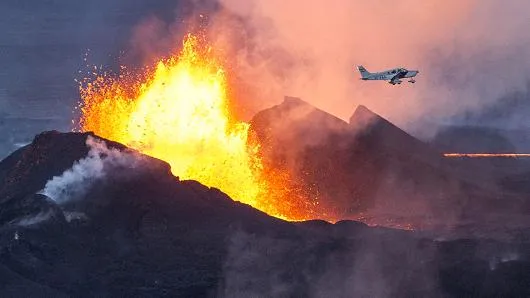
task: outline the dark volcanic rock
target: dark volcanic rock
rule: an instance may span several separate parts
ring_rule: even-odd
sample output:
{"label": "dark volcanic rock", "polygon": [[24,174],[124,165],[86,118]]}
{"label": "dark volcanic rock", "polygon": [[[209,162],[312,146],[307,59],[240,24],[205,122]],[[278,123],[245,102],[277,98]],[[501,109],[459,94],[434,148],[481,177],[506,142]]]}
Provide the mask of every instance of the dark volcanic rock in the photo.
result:
{"label": "dark volcanic rock", "polygon": [[[289,225],[245,205],[233,201],[223,193],[192,181],[181,181],[171,175],[168,164],[146,156],[136,156],[143,162],[138,166],[108,167],[106,177],[88,180],[86,194],[72,202],[64,202],[59,206],[45,196],[34,194],[44,188],[47,181],[62,173],[88,154],[87,138],[90,134],[49,132],[37,136],[33,143],[15,153],[0,163],[2,200],[0,222],[4,224],[0,252],[1,264],[21,277],[12,281],[21,285],[27,280],[72,296],[134,296],[139,295],[202,296],[215,289],[222,265],[221,261],[225,250],[224,242],[230,230],[239,227],[250,233],[261,231],[265,234],[276,231],[280,234],[289,231]],[[128,155],[132,151],[119,144],[106,141],[107,146]],[[81,219],[66,224],[64,214],[81,213]],[[40,216],[47,220],[47,225],[42,224]]]}
{"label": "dark volcanic rock", "polygon": [[65,221],[64,214],[59,206],[49,198],[44,195],[38,194],[34,194],[19,198],[13,198],[0,204],[0,227],[7,224],[16,225],[24,225],[26,226],[40,223],[46,221],[51,221],[57,223],[64,223]]}
{"label": "dark volcanic rock", "polygon": [[[366,188],[361,184],[351,183],[363,172],[368,174],[373,170],[370,164],[358,172],[348,171],[351,167],[349,159],[352,139],[348,138],[350,129],[347,123],[324,112],[315,108],[299,99],[287,97],[282,104],[260,112],[252,119],[251,126],[257,137],[261,146],[266,167],[278,169],[282,172],[289,172],[296,184],[292,187],[305,192],[304,197],[313,198],[317,197],[321,208],[332,214],[347,214],[362,207],[368,200],[360,200],[372,189]],[[340,175],[329,175],[332,173],[340,173]]]}
{"label": "dark volcanic rock", "polygon": [[357,136],[363,138],[367,141],[371,142],[371,146],[379,151],[383,150],[394,155],[400,155],[407,156],[411,158],[420,159],[433,163],[440,162],[441,153],[429,145],[415,138],[380,116],[370,110],[366,107],[361,105],[357,107],[350,119],[350,124]]}
{"label": "dark volcanic rock", "polygon": [[308,197],[317,198],[322,213],[326,212],[338,218],[361,218],[365,221],[384,225],[441,226],[455,226],[459,221],[482,220],[481,216],[493,212],[513,212],[512,206],[522,206],[518,198],[507,203],[499,199],[502,193],[501,187],[488,167],[472,166],[443,158],[441,153],[429,145],[413,137],[363,106],[359,106],[347,123],[298,99],[286,98],[283,103],[258,113],[252,120],[252,127],[263,146],[262,152],[266,167],[289,172],[293,179],[301,185],[297,189],[305,189]]}
{"label": "dark volcanic rock", "polygon": [[[39,134],[35,137],[32,143],[19,149],[2,161],[0,163],[0,202],[7,200],[11,198],[35,193],[43,189],[46,183],[50,178],[61,174],[66,170],[72,167],[74,163],[87,155],[89,149],[86,143],[88,136],[94,136],[92,132],[86,133],[60,133],[56,131],[50,131]],[[132,151],[121,144],[107,140],[105,140],[108,147],[121,150]],[[169,166],[167,163],[153,159],[152,166],[163,168],[169,173]]]}
{"label": "dark volcanic rock", "polygon": [[[32,143],[0,163],[4,199],[0,208],[0,266],[0,296],[63,297],[370,297],[459,297],[469,295],[508,297],[523,297],[528,294],[528,265],[530,246],[524,241],[505,243],[484,240],[434,241],[417,233],[386,228],[373,228],[359,222],[343,221],[334,224],[318,221],[291,223],[273,218],[249,206],[232,200],[219,190],[206,187],[195,181],[182,181],[172,176],[166,163],[134,153],[119,144],[107,142],[107,146],[124,154],[129,162],[107,167],[104,176],[78,182],[87,184],[84,195],[57,204],[49,198],[35,193],[43,189],[48,181],[74,165],[83,166],[82,160],[91,149],[86,146],[88,134],[66,133],[44,133]],[[44,221],[33,220],[46,211],[51,215]],[[70,214],[83,214],[74,220]],[[106,159],[101,152],[97,156]],[[142,162],[136,163],[131,156]]]}
{"label": "dark volcanic rock", "polygon": [[[366,210],[374,206],[377,193],[384,182],[386,170],[400,159],[427,157],[436,162],[441,157],[435,152],[425,149],[426,146],[362,106],[357,109],[351,119],[349,124],[313,107],[299,99],[286,98],[284,103],[258,113],[252,120],[252,126],[264,149],[262,150],[267,166],[289,172],[295,181],[300,181],[308,192],[308,197],[317,197],[323,209],[333,210],[331,213],[343,218]],[[419,149],[420,154],[410,154],[411,150],[416,153]]]}

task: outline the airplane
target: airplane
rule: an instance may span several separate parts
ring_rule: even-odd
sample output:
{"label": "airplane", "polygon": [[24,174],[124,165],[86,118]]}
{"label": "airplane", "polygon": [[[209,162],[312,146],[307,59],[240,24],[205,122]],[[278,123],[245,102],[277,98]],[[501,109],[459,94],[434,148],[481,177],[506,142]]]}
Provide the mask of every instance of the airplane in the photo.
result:
{"label": "airplane", "polygon": [[368,71],[361,65],[357,67],[361,75],[361,80],[384,80],[393,85],[397,84],[401,84],[402,81],[400,79],[406,78],[410,78],[407,82],[413,83],[417,82],[413,79],[419,72],[418,70],[408,70],[404,68],[396,68],[388,70],[381,72],[372,73]]}

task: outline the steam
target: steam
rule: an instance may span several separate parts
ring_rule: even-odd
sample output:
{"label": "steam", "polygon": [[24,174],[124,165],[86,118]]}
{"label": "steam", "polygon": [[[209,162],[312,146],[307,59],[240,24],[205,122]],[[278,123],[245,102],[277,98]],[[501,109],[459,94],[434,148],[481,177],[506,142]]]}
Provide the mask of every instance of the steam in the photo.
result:
{"label": "steam", "polygon": [[[425,264],[437,257],[433,247],[419,245],[418,240],[395,231],[386,234],[378,233],[374,230],[358,231],[355,235],[356,241],[351,241],[334,239],[331,245],[325,244],[318,237],[309,242],[301,241],[296,239],[252,234],[236,229],[228,239],[227,256],[224,262],[221,286],[218,293],[218,297],[401,297],[418,288],[418,280],[422,286],[423,296],[430,297],[439,297],[434,268]],[[284,266],[287,259],[292,266]],[[403,272],[411,275],[404,277]]]}
{"label": "steam", "polygon": [[34,225],[45,221],[52,217],[53,213],[53,211],[49,210],[47,211],[42,211],[35,215],[29,216],[24,217],[13,222],[11,224],[19,226],[25,226],[23,227]]}
{"label": "steam", "polygon": [[[489,107],[506,95],[517,91],[526,92],[530,60],[530,35],[526,29],[530,22],[530,5],[523,0],[507,3],[491,0],[478,0],[422,2],[407,0],[395,2],[348,0],[317,1],[252,0],[248,1],[220,0],[225,9],[212,18],[212,34],[220,44],[232,52],[239,73],[254,91],[254,97],[260,108],[280,101],[286,94],[300,97],[318,107],[345,120],[349,118],[356,105],[363,104],[400,126],[428,136],[436,130],[436,126],[425,126],[433,122],[438,123],[467,111],[476,112]],[[354,66],[361,64],[372,72],[398,66],[420,70],[417,83],[394,86],[381,82],[361,82]]]}
{"label": "steam", "polygon": [[507,262],[520,260],[520,254],[512,251],[513,252],[505,252],[497,256],[490,259],[489,264],[490,270],[494,270],[497,269],[498,265]]}
{"label": "steam", "polygon": [[102,180],[110,171],[119,167],[133,167],[137,164],[139,160],[138,156],[128,152],[123,152],[113,148],[109,148],[104,142],[88,135],[86,144],[90,149],[86,157],[78,161],[69,169],[59,176],[56,176],[47,182],[44,188],[41,192],[52,199],[57,203],[62,204],[72,200],[83,198],[92,185],[99,180]]}

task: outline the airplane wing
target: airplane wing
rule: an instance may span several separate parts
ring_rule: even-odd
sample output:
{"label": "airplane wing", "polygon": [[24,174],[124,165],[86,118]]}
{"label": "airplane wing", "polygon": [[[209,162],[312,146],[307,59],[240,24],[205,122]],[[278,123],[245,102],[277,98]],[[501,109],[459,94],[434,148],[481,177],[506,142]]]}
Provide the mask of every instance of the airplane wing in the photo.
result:
{"label": "airplane wing", "polygon": [[407,72],[398,71],[397,74],[390,79],[389,83],[395,85],[396,83],[399,84],[401,83],[401,81],[400,79],[404,77],[406,73]]}
{"label": "airplane wing", "polygon": [[399,73],[397,74],[393,77],[390,79],[389,83],[395,85],[396,83],[399,84],[401,83],[400,77],[401,78],[400,74]]}

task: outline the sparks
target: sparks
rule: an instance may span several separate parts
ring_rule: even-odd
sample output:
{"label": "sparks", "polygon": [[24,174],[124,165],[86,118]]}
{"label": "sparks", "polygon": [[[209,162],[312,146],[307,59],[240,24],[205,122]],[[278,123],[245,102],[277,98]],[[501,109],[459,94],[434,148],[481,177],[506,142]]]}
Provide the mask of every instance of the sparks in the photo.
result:
{"label": "sparks", "polygon": [[143,153],[168,162],[174,175],[184,179],[196,180],[208,186],[220,189],[234,199],[250,205],[271,215],[288,220],[302,220],[319,217],[303,197],[291,196],[293,190],[289,188],[289,178],[264,170],[259,154],[259,144],[249,143],[249,124],[238,121],[231,116],[226,73],[219,59],[214,56],[211,48],[205,45],[204,40],[190,33],[184,40],[182,50],[171,58],[159,61],[156,66],[137,75],[132,74],[124,68],[117,79],[103,74],[81,86],[81,117],[78,122],[79,131],[92,131],[99,136],[122,143]]}

